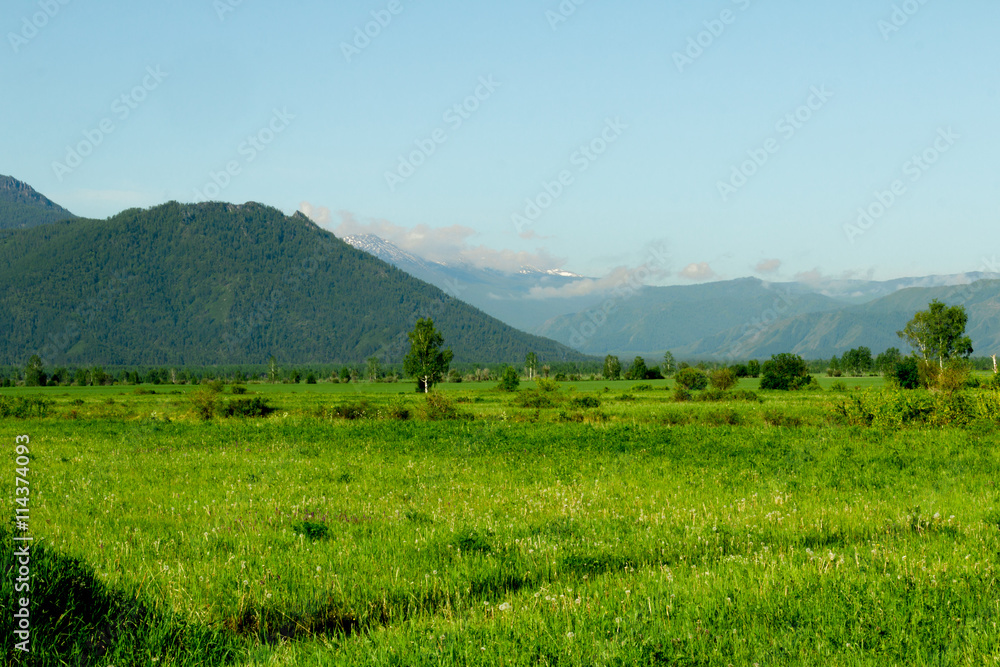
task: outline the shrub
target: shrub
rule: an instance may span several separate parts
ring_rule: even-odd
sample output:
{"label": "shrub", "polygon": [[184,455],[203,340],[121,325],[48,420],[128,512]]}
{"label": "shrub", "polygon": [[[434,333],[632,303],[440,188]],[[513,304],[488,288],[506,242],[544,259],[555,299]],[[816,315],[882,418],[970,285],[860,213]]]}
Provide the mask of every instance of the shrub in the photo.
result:
{"label": "shrub", "polygon": [[425,411],[426,418],[429,420],[445,420],[458,419],[462,417],[461,413],[455,408],[453,402],[442,393],[433,391],[426,394]]}
{"label": "shrub", "polygon": [[38,396],[30,396],[11,399],[4,397],[0,397],[0,417],[13,417],[19,419],[25,419],[35,417],[43,417],[47,416],[50,408],[55,402]]}
{"label": "shrub", "polygon": [[536,386],[539,391],[550,392],[556,391],[559,387],[558,383],[554,380],[546,378],[538,378],[536,381]]}
{"label": "shrub", "polygon": [[302,521],[293,524],[292,529],[296,534],[300,534],[313,541],[325,539],[329,536],[329,529],[327,524],[321,522],[307,521]]}
{"label": "shrub", "polygon": [[902,389],[916,389],[920,386],[921,382],[920,372],[917,360],[913,357],[907,357],[896,363],[890,374],[890,378]]}
{"label": "shrub", "polygon": [[709,382],[713,388],[723,391],[731,389],[737,382],[736,374],[731,370],[727,368],[724,368],[713,371],[709,376]]}
{"label": "shrub", "polygon": [[236,399],[228,402],[223,411],[223,415],[227,417],[243,417],[245,418],[266,417],[273,413],[276,409],[267,404],[263,398],[259,397]]}
{"label": "shrub", "polygon": [[842,393],[847,392],[847,387],[845,383],[841,381],[837,381],[831,384],[830,391]]}
{"label": "shrub", "polygon": [[247,389],[244,385],[238,384],[234,384],[231,388],[231,393],[234,395],[243,395],[247,393]]}
{"label": "shrub", "polygon": [[335,406],[332,411],[335,416],[343,419],[354,420],[366,418],[372,409],[371,406],[367,400]]}
{"label": "shrub", "polygon": [[636,392],[641,392],[653,390],[653,386],[648,383],[641,383],[635,385],[631,387],[631,391]]}
{"label": "shrub", "polygon": [[194,391],[188,397],[194,408],[197,415],[204,420],[209,420],[215,415],[218,405],[218,392],[210,388]]}
{"label": "shrub", "polygon": [[695,400],[703,402],[719,402],[728,400],[731,396],[728,392],[717,389],[709,389],[698,394]]}
{"label": "shrub", "polygon": [[530,391],[519,393],[516,399],[516,404],[520,407],[537,409],[554,407],[554,403],[553,399],[547,395],[537,391]]}
{"label": "shrub", "polygon": [[520,379],[518,373],[513,367],[507,366],[504,370],[497,386],[498,390],[506,392],[513,392],[517,391],[520,383]]}
{"label": "shrub", "polygon": [[708,385],[708,377],[703,370],[691,367],[680,370],[675,376],[675,380],[678,386],[688,390],[700,390],[705,389]]}
{"label": "shrub", "polygon": [[579,408],[599,408],[601,404],[598,398],[587,395],[575,398],[571,402],[571,406]]}
{"label": "shrub", "polygon": [[676,402],[686,402],[692,400],[692,395],[690,391],[683,386],[679,385],[675,389],[673,393],[673,400]]}
{"label": "shrub", "polygon": [[764,390],[794,390],[803,388],[809,385],[812,379],[809,374],[807,364],[800,356],[788,353],[782,353],[773,356],[762,365],[760,388]]}
{"label": "shrub", "polygon": [[763,401],[758,394],[751,390],[741,390],[743,389],[732,392],[731,396],[733,400],[738,400],[759,403]]}

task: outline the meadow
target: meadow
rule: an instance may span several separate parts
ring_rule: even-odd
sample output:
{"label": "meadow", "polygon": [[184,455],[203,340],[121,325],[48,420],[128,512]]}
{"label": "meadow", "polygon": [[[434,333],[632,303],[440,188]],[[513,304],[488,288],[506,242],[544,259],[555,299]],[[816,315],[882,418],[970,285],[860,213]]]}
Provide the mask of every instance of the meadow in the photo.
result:
{"label": "meadow", "polygon": [[[524,381],[516,394],[495,391],[495,383],[443,385],[430,401],[407,384],[248,384],[244,394],[173,385],[4,389],[0,399],[29,409],[0,420],[11,453],[16,435],[30,435],[30,531],[32,542],[32,654],[15,651],[10,613],[1,622],[6,664],[85,665],[888,665],[1000,665],[1000,454],[996,411],[955,423],[859,418],[858,406],[884,405],[880,378],[849,379],[835,392],[826,378],[821,391],[759,392],[751,379],[712,401],[675,402],[668,382],[567,382],[545,392]],[[8,610],[13,608],[14,543],[8,528],[0,536],[5,575],[0,590]],[[268,416],[224,416],[226,405],[257,399],[271,407]],[[10,517],[16,513],[13,454],[4,502]],[[200,410],[211,400],[214,417]]]}

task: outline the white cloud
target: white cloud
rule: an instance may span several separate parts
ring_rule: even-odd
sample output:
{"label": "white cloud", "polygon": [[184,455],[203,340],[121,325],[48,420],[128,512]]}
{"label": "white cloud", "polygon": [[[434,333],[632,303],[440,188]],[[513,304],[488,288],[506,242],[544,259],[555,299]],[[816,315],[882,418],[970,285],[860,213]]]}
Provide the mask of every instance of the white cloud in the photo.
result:
{"label": "white cloud", "polygon": [[707,281],[717,277],[716,273],[713,271],[707,262],[693,263],[685,267],[680,273],[681,276],[692,281]]}
{"label": "white cloud", "polygon": [[755,267],[755,272],[763,274],[769,274],[777,272],[780,268],[782,264],[781,260],[776,259],[761,260]]}
{"label": "white cloud", "polygon": [[543,271],[559,269],[564,266],[566,260],[553,256],[541,249],[532,252],[503,249],[499,250],[480,245],[472,245],[471,241],[477,233],[474,229],[464,226],[432,227],[423,224],[412,227],[404,227],[384,219],[359,219],[352,213],[341,210],[332,215],[328,208],[302,202],[299,210],[315,222],[331,231],[340,238],[355,235],[371,234],[381,237],[402,249],[426,260],[453,264],[462,263],[479,268],[486,268],[507,272],[519,272],[524,266]]}

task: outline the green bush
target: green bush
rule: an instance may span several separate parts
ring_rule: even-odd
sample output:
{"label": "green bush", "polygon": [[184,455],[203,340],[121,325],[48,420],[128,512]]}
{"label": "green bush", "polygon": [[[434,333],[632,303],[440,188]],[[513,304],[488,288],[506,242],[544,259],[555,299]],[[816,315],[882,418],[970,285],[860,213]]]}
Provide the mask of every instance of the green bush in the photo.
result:
{"label": "green bush", "polygon": [[805,388],[811,383],[812,379],[809,373],[807,364],[800,356],[788,353],[782,353],[773,356],[762,365],[760,388],[764,390],[795,390]]}
{"label": "green bush", "polygon": [[357,402],[340,405],[333,407],[332,412],[336,417],[349,420],[356,420],[368,417],[372,411],[372,407],[367,400],[362,400]]}
{"label": "green bush", "polygon": [[684,402],[691,401],[693,397],[692,393],[682,385],[678,385],[674,390],[673,395],[673,400],[676,402]]}
{"label": "green bush", "polygon": [[701,390],[707,388],[709,379],[705,372],[699,369],[692,367],[681,369],[675,376],[675,381],[678,387],[682,387],[688,390]]}
{"label": "green bush", "polygon": [[579,408],[599,408],[601,404],[599,399],[593,396],[587,395],[574,398],[571,402],[571,406]]}
{"label": "green bush", "polygon": [[36,417],[46,417],[54,401],[43,398],[39,396],[15,397],[14,398],[0,397],[0,417],[6,418],[11,417],[19,419],[26,419]]}
{"label": "green bush", "polygon": [[513,367],[507,366],[504,370],[498,383],[497,389],[504,392],[514,392],[518,390],[520,382],[519,374],[517,372]]}
{"label": "green bush", "polygon": [[431,421],[460,419],[464,416],[455,408],[452,400],[440,392],[432,391],[426,394],[425,409],[425,415],[427,419]]}
{"label": "green bush", "polygon": [[519,407],[537,409],[553,407],[555,403],[551,397],[539,391],[526,391],[518,394],[516,398],[515,402]]}
{"label": "green bush", "polygon": [[727,368],[722,368],[711,372],[709,376],[709,381],[712,387],[718,390],[727,391],[737,384],[737,379],[736,374],[731,370]]}
{"label": "green bush", "polygon": [[762,402],[761,397],[755,392],[751,390],[741,390],[743,389],[732,392],[731,396],[733,400],[738,400],[742,401],[758,403]]}
{"label": "green bush", "polygon": [[559,384],[554,380],[546,378],[537,378],[536,383],[537,389],[540,391],[549,392],[553,392],[558,390]]}
{"label": "green bush", "polygon": [[197,415],[204,420],[209,420],[214,416],[218,408],[219,399],[218,392],[211,388],[207,388],[193,392],[188,395],[189,400],[193,406]]}
{"label": "green bush", "polygon": [[272,407],[261,397],[254,397],[252,398],[236,399],[228,402],[223,410],[222,414],[227,417],[233,417],[254,418],[267,417],[277,409]]}

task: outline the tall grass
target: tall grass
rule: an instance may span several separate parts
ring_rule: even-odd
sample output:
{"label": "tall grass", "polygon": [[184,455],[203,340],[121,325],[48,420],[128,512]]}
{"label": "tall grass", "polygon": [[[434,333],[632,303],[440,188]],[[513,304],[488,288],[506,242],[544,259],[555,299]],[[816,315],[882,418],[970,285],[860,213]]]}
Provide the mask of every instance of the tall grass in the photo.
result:
{"label": "tall grass", "polygon": [[[50,417],[17,422],[16,429],[32,434],[32,528],[54,574],[44,575],[109,601],[103,608],[56,597],[39,613],[38,636],[54,637],[41,653],[55,665],[87,655],[92,664],[569,664],[977,664],[1000,662],[1000,594],[996,585],[1000,544],[1000,436],[981,422],[960,428],[916,422],[889,429],[850,424],[836,409],[844,394],[783,395],[763,392],[758,400],[676,402],[662,387],[633,393],[595,390],[546,392],[547,405],[493,392],[455,392],[431,410],[465,417],[428,421],[424,396],[365,394],[363,411],[353,396],[268,393],[271,417],[201,419],[184,395],[125,395],[108,404],[84,394],[55,395]],[[87,644],[102,628],[121,628],[101,650]]]}

